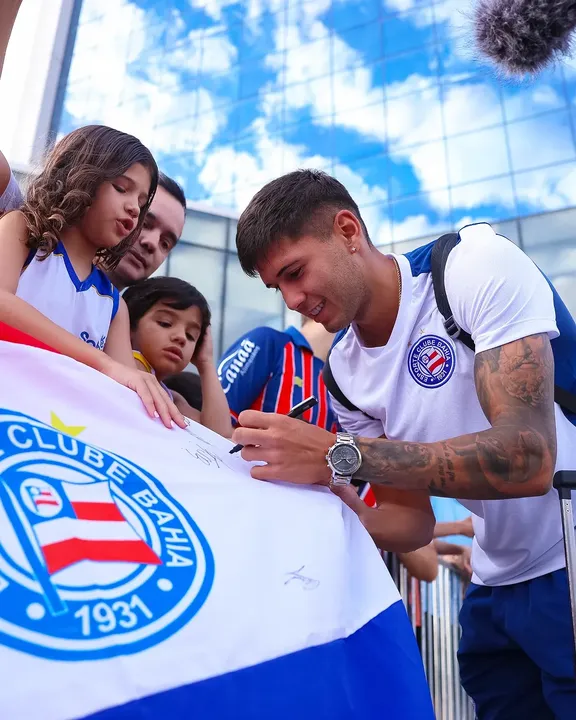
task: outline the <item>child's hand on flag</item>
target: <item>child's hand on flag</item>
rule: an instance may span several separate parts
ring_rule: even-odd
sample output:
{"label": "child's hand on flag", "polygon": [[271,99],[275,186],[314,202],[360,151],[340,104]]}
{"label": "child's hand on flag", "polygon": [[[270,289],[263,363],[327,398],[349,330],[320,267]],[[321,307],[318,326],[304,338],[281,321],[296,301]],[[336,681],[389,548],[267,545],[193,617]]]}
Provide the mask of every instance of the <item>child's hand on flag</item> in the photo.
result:
{"label": "child's hand on flag", "polygon": [[159,417],[167,428],[172,428],[174,423],[184,429],[187,425],[186,420],[153,374],[126,366],[109,358],[102,370],[104,374],[137,393],[141,399],[150,417]]}

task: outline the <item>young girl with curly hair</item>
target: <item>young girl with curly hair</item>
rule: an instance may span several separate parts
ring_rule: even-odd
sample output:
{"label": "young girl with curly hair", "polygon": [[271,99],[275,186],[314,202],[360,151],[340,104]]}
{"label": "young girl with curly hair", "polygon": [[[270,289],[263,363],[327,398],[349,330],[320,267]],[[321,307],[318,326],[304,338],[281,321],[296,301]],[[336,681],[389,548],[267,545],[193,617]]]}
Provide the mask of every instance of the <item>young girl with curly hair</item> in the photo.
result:
{"label": "young girl with curly hair", "polygon": [[175,421],[184,428],[185,420],[152,374],[137,370],[132,354],[128,311],[118,292],[97,264],[114,267],[138,235],[156,189],[158,170],[150,151],[134,137],[104,126],[87,126],[74,131],[57,143],[40,174],[31,184],[23,208],[0,217],[0,321],[30,335],[61,353],[92,367],[138,393],[150,415],[160,417],[168,428]]}

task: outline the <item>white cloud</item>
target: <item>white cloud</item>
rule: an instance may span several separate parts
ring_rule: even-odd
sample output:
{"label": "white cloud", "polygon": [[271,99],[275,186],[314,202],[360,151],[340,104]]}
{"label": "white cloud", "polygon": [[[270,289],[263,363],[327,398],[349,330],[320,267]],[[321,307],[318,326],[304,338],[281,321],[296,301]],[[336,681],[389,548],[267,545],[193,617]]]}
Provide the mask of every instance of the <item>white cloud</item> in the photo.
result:
{"label": "white cloud", "polygon": [[236,3],[236,0],[189,0],[191,6],[196,9],[201,9],[209,16],[215,20],[220,21],[222,17],[222,10],[226,7],[230,6]]}
{"label": "white cloud", "polygon": [[[279,12],[284,10],[285,4],[285,0],[244,0],[244,9],[246,13],[246,19],[254,30],[264,11]],[[189,0],[189,4],[194,8],[203,10],[209,17],[218,22],[222,20],[224,9],[237,4],[239,0]]]}
{"label": "white cloud", "polygon": [[[330,167],[332,159],[316,154],[311,154],[302,146],[289,144],[278,138],[269,136],[265,121],[261,119],[254,124],[256,134],[255,149],[253,153],[238,152],[231,147],[220,147],[211,151],[199,176],[199,180],[213,195],[222,196],[235,188],[234,205],[241,209],[245,207],[256,192],[265,184],[276,177],[301,167],[320,168]],[[367,224],[370,218],[378,222],[382,212],[382,204],[387,200],[387,191],[381,186],[368,184],[364,179],[345,165],[336,165],[335,174],[354,196],[361,197],[367,207],[365,211]]]}
{"label": "white cloud", "polygon": [[209,34],[203,29],[195,29],[189,32],[184,41],[175,48],[162,57],[162,66],[175,72],[186,70],[193,72],[200,70],[204,73],[220,73],[228,71],[237,60],[237,48],[231,44],[225,32],[225,27],[220,27],[212,28]]}
{"label": "white cloud", "polygon": [[[332,113],[334,113],[336,124],[347,129],[356,131],[366,136],[384,140],[386,135],[383,108],[383,89],[373,85],[372,71],[361,65],[361,56],[335,34],[330,41],[325,39],[327,31],[323,23],[316,19],[313,13],[309,12],[304,23],[276,29],[276,49],[294,48],[286,52],[284,66],[280,68],[278,85],[285,88],[284,95],[287,107],[293,111],[310,107],[318,125],[328,126],[332,124]],[[331,77],[331,57],[338,58],[339,66],[348,69]]]}
{"label": "white cloud", "polygon": [[415,0],[387,0],[384,4],[386,8],[389,12],[399,11],[406,11],[411,9],[416,6]]}
{"label": "white cloud", "polygon": [[[410,216],[403,220],[392,224],[392,236],[395,243],[403,242],[402,252],[412,249],[422,244],[421,238],[428,236],[436,235],[440,232],[449,228],[449,222],[432,222],[428,216],[424,214],[417,214],[419,215]],[[376,244],[382,245],[390,242],[390,235],[386,228],[382,228]],[[407,240],[415,239],[413,247],[408,247]]]}
{"label": "white cloud", "polygon": [[554,210],[576,205],[576,162],[542,168],[516,176],[515,181],[517,195],[522,202],[536,209]]}
{"label": "white cloud", "polygon": [[[136,135],[155,153],[193,152],[196,161],[201,163],[207,148],[226,119],[224,112],[216,107],[211,93],[200,85],[191,90],[181,81],[181,69],[193,71],[200,67],[213,72],[226,72],[236,60],[236,50],[223,34],[192,31],[184,44],[169,47],[166,53],[156,56],[150,51],[149,36],[152,31],[152,17],[131,3],[121,2],[105,12],[96,24],[84,23],[79,26],[75,53],[70,75],[65,108],[79,123],[100,122]],[[136,75],[129,64],[138,62],[148,76]]]}
{"label": "white cloud", "polygon": [[571,167],[565,167],[563,172],[556,175],[557,181],[556,179],[555,191],[558,195],[568,201],[565,205],[576,205],[576,165]]}
{"label": "white cloud", "polygon": [[89,23],[100,20],[104,13],[102,6],[101,0],[83,0],[82,5],[82,18],[84,22]]}
{"label": "white cloud", "polygon": [[[521,85],[516,93],[511,91],[504,93],[504,100],[506,116],[509,122],[518,119],[532,116],[550,110],[557,109],[561,109],[565,107],[565,100],[564,95],[555,88],[550,85],[537,84],[535,85]],[[562,82],[560,78],[556,78],[558,83]]]}
{"label": "white cloud", "polygon": [[470,6],[463,8],[461,0],[441,0],[433,5],[433,14],[426,12],[418,12],[418,9],[422,9],[421,3],[417,0],[386,0],[385,4],[386,8],[389,12],[401,12],[415,10],[410,16],[411,22],[418,26],[423,26],[428,25],[432,19],[437,23],[448,22],[450,27],[451,35],[461,34],[465,31],[470,31],[473,12]]}

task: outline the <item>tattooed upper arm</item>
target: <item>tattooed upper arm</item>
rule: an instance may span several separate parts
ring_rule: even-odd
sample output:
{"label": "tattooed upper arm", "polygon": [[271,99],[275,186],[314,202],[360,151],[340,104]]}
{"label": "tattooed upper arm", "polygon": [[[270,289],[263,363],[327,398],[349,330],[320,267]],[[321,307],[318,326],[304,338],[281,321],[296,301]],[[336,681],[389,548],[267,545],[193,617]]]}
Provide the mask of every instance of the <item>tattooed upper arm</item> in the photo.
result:
{"label": "tattooed upper arm", "polygon": [[487,477],[498,475],[501,482],[520,483],[529,481],[536,476],[552,478],[556,457],[556,434],[554,410],[554,361],[549,339],[546,333],[526,337],[502,346],[478,354],[475,359],[475,380],[479,401],[486,416],[494,429],[506,428],[506,435],[494,434],[484,442],[477,442],[477,458]]}
{"label": "tattooed upper arm", "polygon": [[500,347],[476,354],[474,374],[478,398],[491,427],[483,431],[470,433],[433,443],[424,443],[362,438],[356,440],[364,459],[356,476],[374,483],[404,490],[425,490],[433,495],[484,500],[543,495],[550,489],[556,460],[556,434],[554,408],[554,362],[548,335],[540,334],[523,338]]}

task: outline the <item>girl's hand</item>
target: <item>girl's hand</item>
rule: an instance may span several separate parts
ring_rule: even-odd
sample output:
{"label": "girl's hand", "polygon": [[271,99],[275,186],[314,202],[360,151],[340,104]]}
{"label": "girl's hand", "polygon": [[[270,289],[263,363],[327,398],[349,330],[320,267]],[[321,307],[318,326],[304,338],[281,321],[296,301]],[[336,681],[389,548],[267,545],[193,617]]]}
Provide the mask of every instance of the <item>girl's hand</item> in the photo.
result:
{"label": "girl's hand", "polygon": [[137,393],[141,399],[150,417],[160,417],[164,425],[169,429],[175,423],[183,429],[187,426],[186,420],[153,375],[147,372],[126,366],[109,358],[107,363],[102,367],[102,372],[114,380]]}
{"label": "girl's hand", "polygon": [[205,366],[214,366],[213,349],[213,342],[211,326],[208,326],[207,328],[200,347],[197,347],[191,362],[197,367],[200,372]]}

